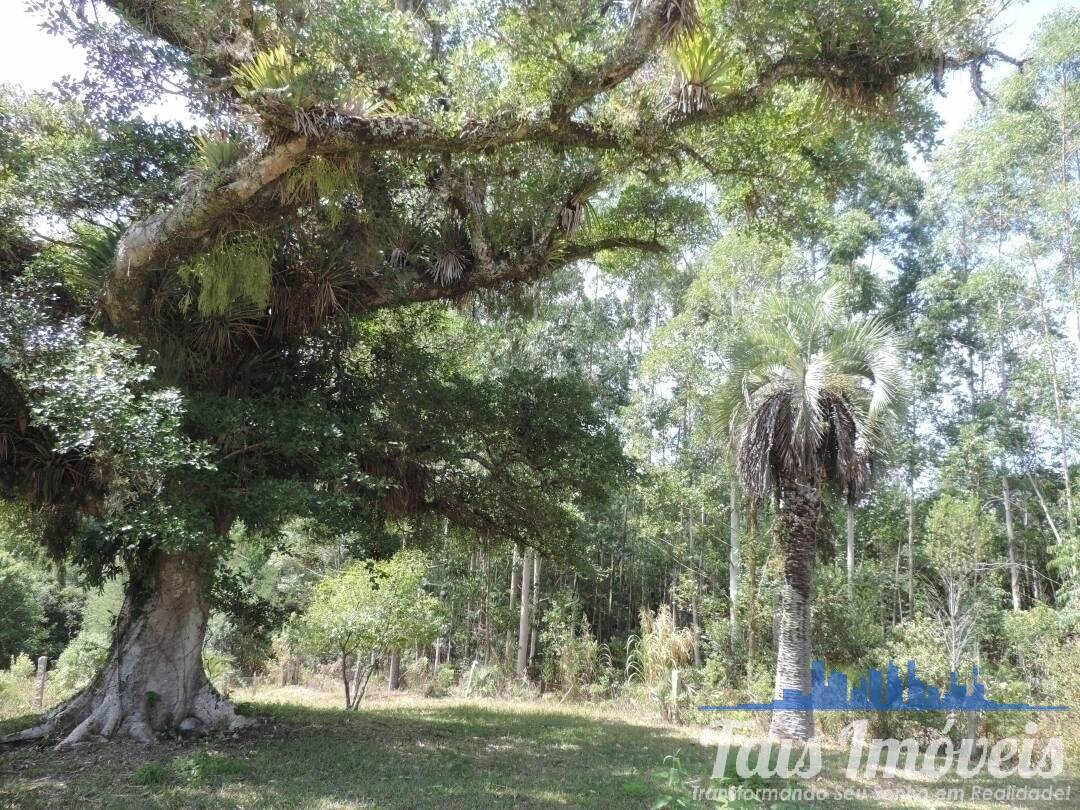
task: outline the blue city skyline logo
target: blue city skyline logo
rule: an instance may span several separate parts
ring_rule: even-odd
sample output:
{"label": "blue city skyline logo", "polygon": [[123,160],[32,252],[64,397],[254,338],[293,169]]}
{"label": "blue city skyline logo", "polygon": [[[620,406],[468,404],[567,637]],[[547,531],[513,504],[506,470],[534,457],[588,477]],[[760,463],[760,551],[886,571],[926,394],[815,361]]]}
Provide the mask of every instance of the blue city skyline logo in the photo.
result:
{"label": "blue city skyline logo", "polygon": [[985,698],[985,685],[978,680],[978,667],[972,666],[972,683],[970,692],[966,684],[960,683],[955,671],[950,672],[950,685],[943,695],[938,687],[927,684],[917,677],[915,661],[908,660],[906,670],[906,690],[896,665],[890,662],[885,673],[878,669],[870,668],[867,677],[861,677],[849,691],[848,674],[834,669],[826,679],[825,662],[821,659],[813,661],[811,668],[811,689],[809,693],[785,688],[783,698],[764,703],[744,703],[727,706],[698,706],[700,711],[770,711],[783,710],[806,711],[936,711],[1040,712],[1069,711],[1068,706],[1043,706],[1024,703],[1000,703]]}

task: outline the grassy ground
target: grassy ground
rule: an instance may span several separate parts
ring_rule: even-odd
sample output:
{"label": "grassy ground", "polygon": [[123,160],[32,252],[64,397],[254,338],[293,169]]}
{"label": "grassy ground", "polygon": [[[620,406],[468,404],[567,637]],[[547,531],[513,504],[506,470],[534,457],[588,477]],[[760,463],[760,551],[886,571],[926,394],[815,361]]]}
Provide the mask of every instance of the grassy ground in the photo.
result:
{"label": "grassy ground", "polygon": [[[350,713],[331,707],[331,696],[297,690],[262,692],[244,709],[260,721],[236,739],[163,742],[149,749],[128,743],[87,743],[70,753],[39,747],[0,751],[0,807],[215,808],[486,808],[648,808],[668,794],[664,757],[678,751],[684,773],[678,779],[708,777],[716,751],[700,745],[698,729],[618,720],[601,708],[550,703],[513,704],[495,701],[407,698],[375,701],[362,711]],[[813,803],[817,807],[977,807],[1026,806],[1021,804],[846,799]],[[829,791],[874,787],[844,781],[842,752],[826,751],[826,767],[814,785]],[[1080,784],[1072,783],[1070,803],[1037,803],[1027,806],[1080,807]]]}

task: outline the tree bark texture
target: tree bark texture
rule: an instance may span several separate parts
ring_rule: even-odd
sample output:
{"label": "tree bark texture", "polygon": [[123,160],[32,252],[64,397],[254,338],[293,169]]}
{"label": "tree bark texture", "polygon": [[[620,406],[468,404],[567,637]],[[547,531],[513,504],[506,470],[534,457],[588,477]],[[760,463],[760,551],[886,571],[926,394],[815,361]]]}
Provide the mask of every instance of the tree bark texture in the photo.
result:
{"label": "tree bark texture", "polygon": [[[780,535],[784,545],[784,574],[781,593],[781,613],[774,696],[781,700],[788,689],[809,694],[811,671],[811,585],[815,554],[817,524],[821,509],[820,495],[813,486],[802,484],[785,484],[782,490],[778,519]],[[773,736],[805,740],[814,737],[813,711],[780,710],[773,713],[770,732]]]}

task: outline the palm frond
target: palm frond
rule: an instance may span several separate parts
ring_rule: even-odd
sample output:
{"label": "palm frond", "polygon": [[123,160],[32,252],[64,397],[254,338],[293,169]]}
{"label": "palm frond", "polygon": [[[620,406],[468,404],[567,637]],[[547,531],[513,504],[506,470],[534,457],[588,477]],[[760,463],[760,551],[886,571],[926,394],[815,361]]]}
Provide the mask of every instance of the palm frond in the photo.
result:
{"label": "palm frond", "polygon": [[724,426],[736,455],[738,471],[749,491],[767,495],[785,480],[813,483],[824,479],[837,485],[852,499],[867,488],[873,464],[887,442],[903,409],[906,387],[901,368],[899,345],[893,328],[879,319],[850,319],[842,309],[839,291],[831,287],[815,295],[786,296],[767,305],[757,326],[738,337],[725,356],[729,377],[714,403],[715,423]]}
{"label": "palm frond", "polygon": [[440,230],[439,238],[432,252],[428,273],[440,286],[451,286],[462,278],[469,264],[471,256],[466,235],[459,223],[446,223]]}
{"label": "palm frond", "polygon": [[251,60],[233,69],[234,87],[241,97],[256,95],[275,100],[292,109],[303,107],[312,100],[308,72],[303,65],[296,61],[284,46],[280,45],[270,50],[259,52]]}
{"label": "palm frond", "polygon": [[211,137],[195,135],[192,139],[196,150],[190,166],[181,177],[180,185],[183,190],[200,183],[205,177],[235,164],[244,154],[244,144],[226,133]]}
{"label": "palm frond", "polygon": [[668,43],[678,37],[688,35],[696,26],[698,22],[698,13],[696,0],[668,0],[663,12],[663,24],[661,30],[661,40]]}
{"label": "palm frond", "polygon": [[64,283],[78,298],[90,298],[101,291],[114,266],[117,247],[122,231],[119,227],[105,226],[87,227],[77,229],[74,241],[75,246],[71,251],[63,269]]}
{"label": "palm frond", "polygon": [[218,171],[236,163],[243,154],[244,146],[242,142],[226,134],[220,134],[210,137],[195,135],[192,140],[196,148],[196,153],[193,163],[194,167],[204,172]]}

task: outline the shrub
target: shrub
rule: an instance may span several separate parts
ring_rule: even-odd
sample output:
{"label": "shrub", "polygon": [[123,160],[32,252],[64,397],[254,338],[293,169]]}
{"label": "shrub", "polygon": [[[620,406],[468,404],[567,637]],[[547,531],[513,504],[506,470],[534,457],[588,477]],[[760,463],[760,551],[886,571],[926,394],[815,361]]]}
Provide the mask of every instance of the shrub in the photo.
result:
{"label": "shrub", "polygon": [[419,656],[411,661],[405,669],[403,679],[406,686],[410,688],[422,689],[431,679],[431,665],[429,659],[425,656]]}
{"label": "shrub", "polygon": [[61,654],[57,662],[55,681],[59,689],[64,692],[74,692],[88,685],[105,666],[110,648],[109,638],[92,632],[80,632]]}
{"label": "shrub", "polygon": [[424,681],[422,690],[424,695],[430,697],[442,697],[447,695],[451,687],[454,685],[457,673],[452,665],[448,664],[440,664],[432,676]]}
{"label": "shrub", "polygon": [[124,583],[118,579],[108,581],[99,591],[88,594],[79,632],[59,656],[56,669],[56,682],[62,691],[74,691],[88,685],[104,666],[111,646],[116,617],[119,612],[123,599]]}
{"label": "shrub", "polygon": [[221,612],[216,611],[211,614],[207,627],[206,644],[207,652],[212,654],[216,661],[229,662],[229,669],[246,675],[265,672],[273,653],[273,638],[264,628],[256,627],[252,621],[239,621],[233,617]]}
{"label": "shrub", "polygon": [[885,642],[882,594],[886,592],[880,585],[887,577],[878,561],[866,560],[857,571],[849,590],[845,571],[836,565],[820,566],[815,574],[814,586],[814,605],[812,613],[812,646],[816,658],[821,658],[831,665],[864,663],[869,652]]}
{"label": "shrub", "polygon": [[33,584],[33,573],[26,565],[7,553],[0,551],[0,616],[4,617],[0,624],[0,668],[6,667],[12,657],[20,653],[37,654],[44,640],[44,613],[38,601]]}
{"label": "shrub", "polygon": [[13,717],[23,714],[30,709],[33,690],[33,676],[35,669],[34,664],[29,657],[24,654],[10,658],[7,670],[0,669],[0,718]]}
{"label": "shrub", "polygon": [[237,674],[233,659],[229,656],[213,649],[204,648],[202,656],[204,669],[207,676],[216,689],[224,694],[228,694],[229,684],[234,681]]}
{"label": "shrub", "polygon": [[628,640],[627,669],[629,679],[638,676],[649,686],[654,686],[669,678],[671,669],[686,667],[690,662],[693,650],[693,636],[690,628],[677,628],[671,605],[661,605],[655,613],[646,608],[642,609],[640,616],[641,635]]}
{"label": "shrub", "polygon": [[445,691],[449,689],[454,683],[456,679],[457,673],[453,666],[448,664],[444,664],[439,666],[434,679],[439,688]]}
{"label": "shrub", "polygon": [[572,597],[567,598],[560,595],[554,598],[545,613],[541,635],[541,646],[544,651],[544,672],[545,680],[569,689],[575,689],[590,683],[594,680],[598,669],[600,646],[593,634],[587,617],[583,613],[579,602]]}

